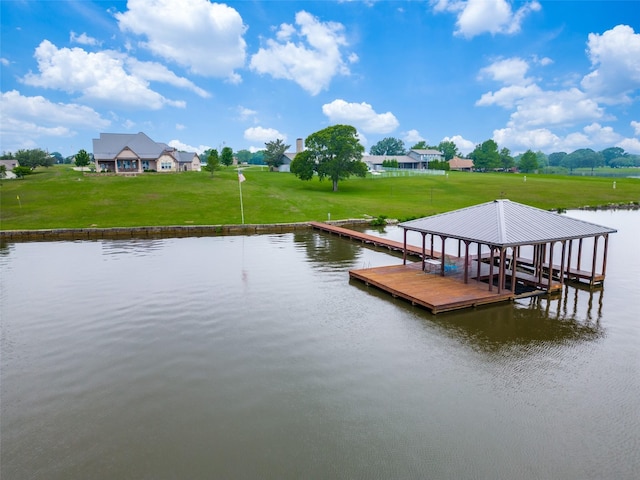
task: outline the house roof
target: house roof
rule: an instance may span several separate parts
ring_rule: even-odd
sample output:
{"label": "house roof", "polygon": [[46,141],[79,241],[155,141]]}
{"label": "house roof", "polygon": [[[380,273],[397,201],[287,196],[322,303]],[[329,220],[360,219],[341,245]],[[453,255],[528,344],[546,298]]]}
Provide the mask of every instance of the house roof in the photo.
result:
{"label": "house roof", "polygon": [[179,163],[190,163],[194,160],[195,156],[199,158],[197,154],[193,152],[189,152],[175,151],[173,153]]}
{"label": "house roof", "polygon": [[432,149],[411,149],[410,152],[415,152],[421,155],[442,155],[442,152],[438,150]]}
{"label": "house roof", "polygon": [[616,232],[616,230],[569,217],[504,199],[481,204],[441,214],[401,223],[399,225],[406,230],[416,231],[500,247],[537,244],[579,238],[592,237]]}
{"label": "house roof", "polygon": [[149,159],[154,160],[159,158],[165,152],[174,156],[178,162],[191,162],[196,154],[193,152],[180,152],[164,143],[154,141],[145,134],[141,132],[136,134],[101,133],[99,139],[93,139],[93,152],[95,160],[112,160],[121,152],[126,148],[131,149],[140,159]]}
{"label": "house roof", "polygon": [[463,159],[456,156],[451,159],[450,159],[448,163],[449,163],[451,169],[469,169],[473,168],[474,162],[473,164],[473,160],[467,159]]}
{"label": "house roof", "polygon": [[415,162],[415,160],[405,155],[363,155],[361,160],[366,163],[375,164],[381,164],[385,161],[390,160],[395,160],[400,163]]}

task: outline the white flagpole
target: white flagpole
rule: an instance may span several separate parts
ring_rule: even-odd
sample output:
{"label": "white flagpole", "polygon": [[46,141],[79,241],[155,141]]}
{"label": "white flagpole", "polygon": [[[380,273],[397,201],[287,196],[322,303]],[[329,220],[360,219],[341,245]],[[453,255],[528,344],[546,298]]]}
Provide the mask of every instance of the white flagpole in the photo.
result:
{"label": "white flagpole", "polygon": [[240,169],[238,169],[238,179],[239,185],[240,199],[241,213],[242,223],[244,226],[244,213],[243,206],[242,189],[241,185],[244,180],[244,177]]}

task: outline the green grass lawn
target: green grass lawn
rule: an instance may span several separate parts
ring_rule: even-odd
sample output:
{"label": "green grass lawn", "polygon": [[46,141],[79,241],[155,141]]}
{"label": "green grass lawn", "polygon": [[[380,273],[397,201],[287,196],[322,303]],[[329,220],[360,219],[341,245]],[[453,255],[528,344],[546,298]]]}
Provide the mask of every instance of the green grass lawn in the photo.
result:
{"label": "green grass lawn", "polygon": [[[301,181],[291,174],[270,172],[252,167],[243,169],[247,181],[242,184],[245,224],[300,222],[314,220],[331,220],[384,216],[401,220],[434,214],[496,199],[504,198],[545,209],[563,209],[624,203],[640,203],[640,178],[615,178],[616,189],[611,178],[543,175],[524,175],[449,172],[448,176],[426,176],[350,178],[339,183],[339,191],[333,193],[330,181]],[[187,225],[221,225],[241,223],[240,196],[236,171],[230,168],[215,172],[213,178],[208,172],[185,172],[177,174],[146,173],[133,177],[82,174],[65,165],[47,169],[38,168],[34,174],[18,180],[3,180],[0,189],[0,228],[4,230],[27,229]]]}

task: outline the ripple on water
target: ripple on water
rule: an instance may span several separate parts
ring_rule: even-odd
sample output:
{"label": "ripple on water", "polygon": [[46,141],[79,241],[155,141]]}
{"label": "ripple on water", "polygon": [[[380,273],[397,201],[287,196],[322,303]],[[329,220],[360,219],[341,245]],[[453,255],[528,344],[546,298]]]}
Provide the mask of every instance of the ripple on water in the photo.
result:
{"label": "ripple on water", "polygon": [[[638,324],[628,311],[632,297],[619,304],[617,282],[629,281],[610,269],[602,301],[586,292],[569,290],[562,300],[535,300],[436,316],[348,279],[348,269],[402,261],[343,239],[305,232],[271,236],[223,237],[158,240],[145,252],[143,242],[104,244],[99,242],[16,244],[2,261],[2,478],[150,478],[216,476],[230,478],[286,478],[290,476],[381,478],[631,478],[638,461]],[[41,295],[23,296],[36,283]]]}

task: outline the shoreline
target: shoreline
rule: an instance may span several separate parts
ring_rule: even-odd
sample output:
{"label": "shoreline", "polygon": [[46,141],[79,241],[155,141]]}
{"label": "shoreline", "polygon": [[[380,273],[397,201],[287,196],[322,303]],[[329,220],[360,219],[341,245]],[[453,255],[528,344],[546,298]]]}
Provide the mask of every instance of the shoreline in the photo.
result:
{"label": "shoreline", "polygon": [[[140,239],[159,238],[174,238],[220,236],[247,235],[274,233],[284,233],[311,229],[309,222],[297,222],[299,223],[214,225],[156,226],[126,227],[94,228],[70,228],[27,230],[0,230],[0,241],[41,241],[74,240],[119,239],[136,238]],[[346,219],[348,220],[326,221],[333,225],[363,225],[371,223],[371,219]]]}
{"label": "shoreline", "polygon": [[[219,236],[246,235],[273,233],[283,233],[311,229],[309,222],[263,224],[197,225],[121,227],[93,228],[70,228],[23,230],[0,230],[0,242],[11,241],[42,241],[75,240],[119,239],[135,238],[139,239],[158,238],[173,238]],[[640,203],[630,203],[599,206],[584,206],[574,210],[640,210]],[[371,224],[372,218],[365,219],[350,219],[327,221],[323,223],[342,226]],[[387,220],[390,225],[397,222],[394,220]],[[565,211],[568,209],[555,209],[551,211]]]}

